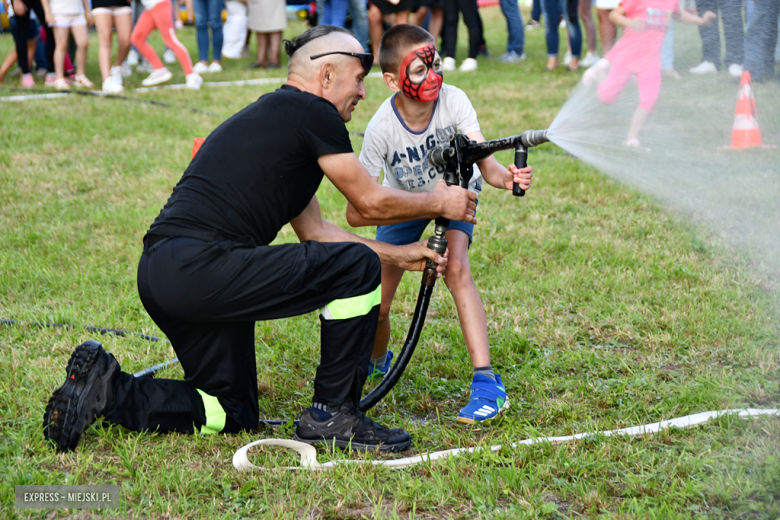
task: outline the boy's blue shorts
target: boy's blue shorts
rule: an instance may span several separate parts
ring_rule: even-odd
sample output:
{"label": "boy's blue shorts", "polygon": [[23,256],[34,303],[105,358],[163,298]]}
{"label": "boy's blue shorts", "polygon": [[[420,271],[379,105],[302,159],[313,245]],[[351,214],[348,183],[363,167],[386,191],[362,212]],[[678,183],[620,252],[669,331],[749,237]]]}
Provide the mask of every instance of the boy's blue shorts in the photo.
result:
{"label": "boy's blue shorts", "polygon": [[[420,240],[423,232],[427,226],[432,221],[429,219],[419,219],[390,225],[378,226],[375,240],[398,246],[406,245]],[[457,221],[451,221],[447,230],[456,229],[463,231],[469,238],[469,246],[473,238],[473,224],[467,222]]]}

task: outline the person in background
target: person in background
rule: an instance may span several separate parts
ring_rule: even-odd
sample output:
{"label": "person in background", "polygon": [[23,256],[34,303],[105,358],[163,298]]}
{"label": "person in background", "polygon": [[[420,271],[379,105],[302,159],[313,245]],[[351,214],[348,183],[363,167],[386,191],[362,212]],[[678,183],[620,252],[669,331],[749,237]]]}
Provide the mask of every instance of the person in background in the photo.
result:
{"label": "person in background", "polygon": [[780,13],[780,3],[776,0],[755,0],[749,23],[745,35],[744,49],[745,53],[744,68],[750,72],[752,80],[761,82],[773,79],[775,75],[775,55],[778,38],[778,20]]}
{"label": "person in background", "polygon": [[661,52],[667,28],[671,23],[673,17],[685,23],[700,25],[708,24],[718,17],[711,11],[707,11],[700,17],[684,10],[680,10],[679,0],[622,0],[620,4],[610,15],[611,21],[625,29],[624,35],[605,57],[587,71],[582,81],[586,85],[597,83],[599,99],[604,103],[613,103],[631,79],[635,76],[639,92],[639,104],[632,116],[626,140],[623,144],[628,147],[641,148],[638,136],[653,109],[659,94],[661,82]]}
{"label": "person in background", "polygon": [[[132,10],[128,0],[92,0],[92,12],[99,41],[98,60],[102,78],[102,91],[108,93],[117,93],[123,91],[123,77],[129,76],[132,72],[129,65],[124,64],[130,50],[130,38],[132,31]],[[113,67],[111,64],[113,28],[117,30],[118,48]]]}
{"label": "person in background", "polygon": [[500,6],[507,23],[507,49],[505,53],[499,56],[498,60],[505,63],[515,63],[525,59],[524,46],[524,29],[522,16],[516,0],[500,0]]}
{"label": "person in background", "polygon": [[250,69],[257,68],[275,69],[280,67],[282,31],[287,27],[286,4],[284,0],[248,0],[249,20],[248,24],[249,30],[255,32],[257,37],[257,60],[249,66]]}
{"label": "person in background", "polygon": [[[38,40],[38,25],[36,20],[31,20],[28,30],[27,41],[27,50],[28,62],[33,62]],[[17,63],[17,52],[15,46],[8,53],[0,66],[0,83],[3,83],[7,74],[13,65]],[[8,14],[9,24],[13,37],[16,38],[16,22],[13,11],[13,7],[9,4],[9,0],[3,0],[4,11]]]}
{"label": "person in background", "polygon": [[71,33],[76,44],[76,75],[73,81],[75,85],[91,89],[94,85],[86,76],[86,67],[87,53],[89,41],[87,27],[94,24],[89,0],[82,0],[80,4],[79,0],[51,0],[50,5],[54,22],[52,23],[55,41],[54,62],[56,74],[55,89],[66,90],[71,87],[65,78],[65,56],[67,52],[69,35]]}
{"label": "person in background", "polygon": [[526,26],[526,30],[531,30],[536,29],[541,27],[541,14],[542,16],[541,7],[541,0],[533,0],[531,15],[531,18]]}
{"label": "person in background", "polygon": [[413,0],[400,0],[394,3],[387,0],[371,0],[369,7],[368,14],[369,32],[372,45],[372,53],[376,58],[378,54],[379,43],[384,32],[385,22],[392,26],[404,24],[409,24],[410,13],[414,6]]}
{"label": "person in background", "polygon": [[597,51],[597,45],[598,43],[595,24],[592,13],[592,0],[579,0],[579,15],[582,20],[587,40],[588,50],[586,56],[581,60],[580,65],[587,67],[594,65],[600,58]]}
{"label": "person in background", "polygon": [[46,86],[53,86],[56,81],[56,76],[54,66],[54,54],[55,44],[53,31],[49,24],[55,22],[52,14],[48,0],[17,0],[13,5],[17,30],[14,36],[18,64],[21,71],[21,85],[26,88],[33,88],[35,84],[31,71],[27,50],[31,11],[34,11],[44,27],[47,36],[46,45],[46,55],[47,65]]}
{"label": "person in background", "polygon": [[322,6],[322,15],[320,19],[318,19],[318,25],[331,25],[344,28],[346,23],[347,12],[349,7],[349,0],[323,0],[317,3]]}
{"label": "person in background", "polygon": [[610,20],[610,14],[619,4],[619,0],[595,0],[599,22],[598,26],[600,39],[602,48],[602,54],[605,55],[610,51],[615,42],[617,35],[617,28],[614,23]]}
{"label": "person in background", "polygon": [[[223,0],[194,0],[194,10],[199,56],[199,60],[192,69],[198,74],[222,72],[221,59],[223,40],[222,10],[224,5]],[[209,38],[208,31],[211,27],[212,45],[212,54],[213,60],[211,64],[208,63],[209,51]]]}
{"label": "person in background", "polygon": [[423,27],[430,13],[430,19],[428,25],[428,31],[438,43],[442,30],[444,17],[444,0],[417,0],[417,10],[414,14],[412,24]]}
{"label": "person in background", "polygon": [[578,19],[578,0],[542,0],[542,8],[546,21],[545,26],[548,60],[545,71],[551,71],[558,67],[559,39],[558,26],[555,22],[563,15],[571,42],[572,56],[567,68],[568,71],[575,71],[579,69],[579,61],[582,45],[582,36]]}
{"label": "person in background", "polygon": [[352,19],[352,27],[351,29],[355,37],[364,48],[365,52],[369,52],[368,41],[369,28],[368,15],[366,0],[349,0],[349,13]]}
{"label": "person in background", "polygon": [[[726,53],[725,60],[728,65],[728,72],[733,77],[741,76],[744,57],[744,41],[742,9],[743,5],[742,0],[696,0],[696,7],[700,17],[707,11],[720,12],[723,25],[726,44]],[[699,26],[699,31],[702,42],[702,60],[700,64],[690,69],[691,74],[706,74],[715,73],[721,68],[721,45],[719,23]],[[778,0],[772,0],[776,5]]]}
{"label": "person in background", "polygon": [[145,10],[140,16],[131,36],[131,42],[145,59],[151,64],[153,70],[149,76],[141,82],[143,86],[153,86],[169,81],[172,77],[172,73],[164,66],[156,52],[147,41],[148,37],[155,28],[158,30],[166,46],[174,52],[176,57],[183,69],[186,76],[186,87],[192,89],[199,89],[203,82],[201,76],[193,70],[190,56],[186,48],[177,38],[171,13],[172,7],[171,0],[143,0]]}
{"label": "person in background", "polygon": [[674,25],[672,22],[668,27],[666,35],[663,42],[661,53],[661,67],[662,75],[677,80],[681,80],[682,76],[674,69]]}
{"label": "person in background", "polygon": [[463,19],[469,34],[469,44],[468,57],[464,60],[459,68],[460,72],[467,72],[477,70],[478,66],[477,57],[480,52],[480,48],[484,43],[481,20],[478,11],[477,0],[444,0],[444,23],[442,35],[442,47],[444,58],[442,65],[442,71],[455,71],[456,63],[455,58],[457,42],[458,25],[460,13],[464,14]]}
{"label": "person in background", "polygon": [[236,60],[242,58],[244,48],[247,34],[248,20],[248,11],[247,0],[225,0],[225,5],[227,12],[227,18],[223,28],[223,38],[222,55],[224,58]]}

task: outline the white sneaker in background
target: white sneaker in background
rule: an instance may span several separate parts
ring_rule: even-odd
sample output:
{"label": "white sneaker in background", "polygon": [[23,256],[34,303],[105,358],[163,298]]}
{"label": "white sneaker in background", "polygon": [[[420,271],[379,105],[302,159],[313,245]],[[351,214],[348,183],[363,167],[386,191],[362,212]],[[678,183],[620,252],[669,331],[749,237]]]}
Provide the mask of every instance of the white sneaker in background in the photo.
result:
{"label": "white sneaker in background", "polygon": [[122,85],[117,83],[112,76],[108,77],[102,84],[102,92],[110,94],[116,94],[122,92],[124,89]]}
{"label": "white sneaker in background", "polygon": [[163,67],[163,68],[155,70],[145,79],[142,81],[142,85],[147,87],[150,86],[154,86],[168,81],[172,78],[172,74],[167,68]]}
{"label": "white sneaker in background", "polygon": [[454,58],[450,57],[445,57],[442,63],[442,70],[445,71],[452,71],[456,70],[456,62]]}
{"label": "white sneaker in background", "polygon": [[136,72],[141,73],[150,73],[154,71],[154,69],[148,61],[144,60],[136,67]]}
{"label": "white sneaker in background", "polygon": [[176,57],[174,53],[169,49],[166,49],[166,50],[163,56],[163,61],[167,64],[171,64],[176,62]]}
{"label": "white sneaker in background", "polygon": [[120,74],[123,77],[127,77],[131,76],[133,72],[127,59],[126,61],[119,66]]}
{"label": "white sneaker in background", "polygon": [[128,55],[126,62],[129,66],[137,66],[139,63],[140,54],[134,49],[131,49]]}
{"label": "white sneaker in background", "polygon": [[203,83],[202,77],[198,73],[193,72],[193,73],[186,76],[186,86],[188,89],[199,90]]}
{"label": "white sneaker in background", "polygon": [[508,63],[516,63],[522,61],[526,59],[526,54],[519,55],[514,51],[510,50],[501,55],[497,58],[499,62]]}
{"label": "white sneaker in background", "polygon": [[207,73],[216,73],[221,72],[224,70],[219,62],[213,61],[208,67]]}
{"label": "white sneaker in background", "polygon": [[[110,69],[110,78],[116,83],[120,85],[124,84],[123,83],[122,75],[120,66],[112,66]],[[105,85],[105,80],[104,83]]]}
{"label": "white sneaker in background", "polygon": [[477,70],[478,66],[477,60],[473,58],[468,58],[464,60],[458,70],[462,72],[468,72],[472,71]]}
{"label": "white sneaker in background", "polygon": [[567,52],[564,58],[563,63],[565,66],[569,66],[570,65],[572,60],[572,56],[571,52]]}
{"label": "white sneaker in background", "polygon": [[695,67],[690,69],[689,73],[701,75],[712,73],[717,73],[717,69],[714,63],[707,61],[702,61],[699,65]]}
{"label": "white sneaker in background", "polygon": [[732,64],[728,66],[728,71],[731,76],[737,78],[741,76],[743,71],[743,69],[742,65],[738,64]]}
{"label": "white sneaker in background", "polygon": [[589,67],[595,64],[601,57],[595,52],[588,51],[584,59],[580,60],[580,66]]}
{"label": "white sneaker in background", "polygon": [[208,65],[204,63],[199,61],[193,67],[193,71],[196,73],[200,74],[205,73],[209,71],[209,67]]}

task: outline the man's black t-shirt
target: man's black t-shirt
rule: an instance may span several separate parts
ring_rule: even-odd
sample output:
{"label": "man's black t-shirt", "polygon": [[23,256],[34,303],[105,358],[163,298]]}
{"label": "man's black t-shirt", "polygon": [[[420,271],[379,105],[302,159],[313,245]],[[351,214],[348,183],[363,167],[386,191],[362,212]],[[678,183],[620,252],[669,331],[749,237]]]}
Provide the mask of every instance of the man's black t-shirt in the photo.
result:
{"label": "man's black t-shirt", "polygon": [[284,85],[278,90],[262,97],[227,120],[210,134],[178,183],[165,206],[148,231],[148,235],[183,236],[207,240],[225,239],[232,240],[247,236],[252,237],[257,245],[267,245],[274,239],[280,229],[303,211],[317,191],[324,174],[317,161],[321,155],[352,152],[348,131],[335,106],[321,97]]}

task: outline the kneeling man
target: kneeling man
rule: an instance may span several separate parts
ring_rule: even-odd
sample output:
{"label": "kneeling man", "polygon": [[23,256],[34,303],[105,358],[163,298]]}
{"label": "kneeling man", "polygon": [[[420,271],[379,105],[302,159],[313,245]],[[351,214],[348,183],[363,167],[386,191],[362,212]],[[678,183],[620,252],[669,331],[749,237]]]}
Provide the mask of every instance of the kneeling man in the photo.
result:
{"label": "kneeling man", "polygon": [[[381,263],[421,271],[428,257],[443,267],[447,261],[421,244],[398,247],[361,238],[323,220],[315,194],[325,174],[366,220],[446,217],[474,223],[475,195],[462,188],[441,186],[431,193],[410,193],[377,185],[353,153],[346,124],[359,101],[366,98],[363,80],[373,61],[349,32],[332,26],[317,26],[286,45],[290,58],[288,80],[278,91],[265,95],[226,121],[207,138],[145,236],[137,277],[139,294],[146,311],[170,340],[184,370],[185,380],[138,378],[121,371],[119,363],[94,340],[78,346],[68,362],[66,383],[51,396],[44,417],[44,434],[62,451],[74,450],[84,429],[101,415],[108,421],[136,431],[200,433],[235,432],[256,428],[260,420],[254,342],[254,322],[295,316],[321,309],[321,361],[316,371],[312,406],[302,412],[295,438],[312,444],[322,442],[356,449],[405,450],[411,443],[407,431],[382,427],[357,410],[376,333],[381,293]],[[269,245],[287,222],[301,240],[298,244]]]}

